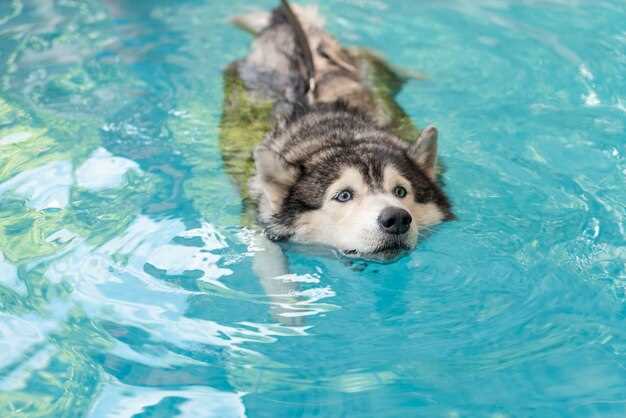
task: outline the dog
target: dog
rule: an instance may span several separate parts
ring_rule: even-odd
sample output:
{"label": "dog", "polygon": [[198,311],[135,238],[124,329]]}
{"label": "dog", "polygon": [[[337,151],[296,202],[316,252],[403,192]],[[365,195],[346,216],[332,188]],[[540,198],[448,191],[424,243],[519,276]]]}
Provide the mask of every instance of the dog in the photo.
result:
{"label": "dog", "polygon": [[257,12],[234,18],[234,23],[255,36],[249,55],[229,65],[224,74],[224,102],[219,142],[225,168],[240,189],[244,205],[241,223],[253,232],[248,245],[254,250],[253,269],[270,300],[272,316],[284,325],[302,325],[302,317],[309,314],[298,301],[295,285],[288,273],[287,260],[280,242],[288,241],[312,249],[318,246],[332,249],[356,269],[363,268],[362,260],[388,263],[410,251],[432,226],[454,218],[451,205],[440,184],[437,156],[437,129],[431,126],[419,131],[395,100],[396,95],[412,75],[391,66],[376,53],[363,48],[343,48],[324,28],[324,22],[314,7],[292,6],[284,0],[271,13]]}
{"label": "dog", "polygon": [[[438,182],[437,145],[437,128],[430,126],[418,133],[393,99],[404,80],[375,55],[344,48],[324,29],[323,20],[312,7],[291,7],[285,0],[270,14],[257,13],[235,19],[235,23],[256,35],[248,57],[232,65],[230,77],[237,77],[242,92],[248,96],[248,104],[256,102],[273,125],[253,151],[254,168],[242,174],[250,176],[246,193],[258,221],[262,225],[269,240],[321,245],[336,249],[345,256],[380,261],[391,261],[415,247],[420,237],[434,225],[454,218],[449,201]],[[387,86],[372,80],[377,72],[387,72]],[[226,166],[233,153],[230,143],[224,145]],[[252,129],[249,136],[261,136]]]}

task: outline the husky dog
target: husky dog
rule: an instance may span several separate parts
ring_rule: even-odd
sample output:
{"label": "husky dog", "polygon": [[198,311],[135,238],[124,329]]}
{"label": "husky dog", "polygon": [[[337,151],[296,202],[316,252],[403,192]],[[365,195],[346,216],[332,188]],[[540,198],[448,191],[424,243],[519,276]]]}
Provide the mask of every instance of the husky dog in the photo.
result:
{"label": "husky dog", "polygon": [[323,21],[312,8],[290,6],[285,0],[271,15],[255,14],[240,18],[235,22],[257,35],[250,54],[231,69],[251,99],[268,103],[273,126],[254,150],[254,171],[247,190],[259,220],[271,241],[289,240],[296,243],[317,244],[334,248],[347,256],[383,261],[388,261],[415,247],[418,240],[431,226],[453,218],[449,201],[438,184],[437,147],[437,130],[431,125],[418,134],[392,99],[403,80],[387,67],[388,80],[372,80],[373,64],[386,65],[371,54],[363,54],[343,48],[323,28]]}
{"label": "husky dog", "polygon": [[341,105],[315,107],[267,137],[255,150],[256,174],[251,183],[251,191],[258,201],[260,219],[265,225],[269,239],[289,239],[295,242],[320,244],[335,247],[346,255],[372,259],[388,260],[415,246],[419,235],[428,227],[451,217],[450,206],[445,196],[435,182],[436,171],[435,154],[437,131],[432,127],[425,129],[415,144],[410,145],[377,126],[365,115]]}

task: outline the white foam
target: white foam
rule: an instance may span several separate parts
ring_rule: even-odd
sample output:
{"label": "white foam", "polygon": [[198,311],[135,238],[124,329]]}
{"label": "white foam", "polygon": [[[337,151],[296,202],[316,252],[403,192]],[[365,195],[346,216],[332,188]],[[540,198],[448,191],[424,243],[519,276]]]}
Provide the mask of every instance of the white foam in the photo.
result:
{"label": "white foam", "polygon": [[180,221],[175,219],[171,220],[155,221],[144,215],[140,215],[135,220],[128,228],[124,234],[111,240],[100,248],[99,252],[103,254],[112,254],[119,253],[125,255],[133,254],[137,258],[145,259],[153,249],[167,243],[177,236],[185,231],[185,225]]}
{"label": "white foam", "polygon": [[202,365],[202,362],[170,351],[161,350],[157,353],[150,353],[143,349],[140,352],[136,351],[128,345],[120,341],[116,341],[116,344],[108,350],[108,353],[112,355],[155,368],[170,368],[183,365]]}
{"label": "white foam", "polygon": [[4,368],[17,362],[21,361],[22,357],[37,345],[45,342],[49,333],[56,327],[57,322],[32,315],[28,315],[23,318],[18,317],[4,313],[0,313],[0,354],[0,368]]}
{"label": "white foam", "polygon": [[194,247],[178,245],[164,245],[154,250],[149,256],[146,261],[150,264],[173,275],[182,274],[187,271],[200,270],[204,272],[203,279],[211,281],[225,275],[232,274],[231,270],[219,268],[216,264],[220,257],[209,252],[201,247]]}
{"label": "white foam", "polygon": [[592,72],[587,68],[585,64],[581,64],[579,67],[580,74],[585,78],[588,80],[594,80],[594,76]]}
{"label": "white foam", "polygon": [[295,274],[286,274],[280,276],[274,277],[273,280],[279,280],[286,283],[318,283],[320,282],[319,278],[315,277],[314,275],[308,274],[301,275]]}
{"label": "white foam", "polygon": [[184,402],[177,406],[179,412],[176,418],[246,418],[245,407],[241,399],[241,394],[230,393],[207,387],[187,387],[180,389],[163,390],[155,388],[126,385],[114,380],[103,386],[98,398],[94,403],[88,415],[92,418],[129,418],[145,412],[146,408],[156,405],[164,399],[172,397],[185,398]]}
{"label": "white foam", "polygon": [[586,106],[591,107],[595,107],[601,104],[601,102],[597,94],[594,90],[589,90],[588,94],[583,96],[584,101]]}
{"label": "white foam", "polygon": [[28,207],[37,210],[66,207],[69,201],[70,188],[73,183],[72,174],[72,164],[68,161],[53,161],[37,168],[25,171],[13,177],[0,185],[0,196],[8,192],[20,197],[26,199]]}
{"label": "white foam", "polygon": [[126,173],[130,170],[140,171],[138,164],[131,160],[120,157],[116,157],[111,154],[104,148],[99,148],[75,171],[76,180],[78,186],[94,191],[116,188],[124,185],[125,177]]}
{"label": "white foam", "polygon": [[192,229],[184,232],[179,235],[181,237],[197,237],[201,238],[204,243],[204,248],[210,250],[215,250],[224,248],[228,245],[224,242],[224,237],[217,231],[213,225],[203,222],[199,228]]}
{"label": "white foam", "polygon": [[14,132],[6,135],[0,138],[0,145],[7,145],[21,142],[25,141],[29,139],[33,136],[33,131],[20,131]]}
{"label": "white foam", "polygon": [[[172,251],[181,256],[190,248],[197,250],[201,248],[173,244],[171,241],[185,231],[184,225],[178,220],[166,220],[156,221],[144,216],[139,216],[123,235],[95,249],[80,239],[74,239],[71,251],[50,264],[44,275],[52,283],[68,282],[73,288],[72,300],[82,306],[89,317],[97,318],[103,317],[121,323],[148,329],[155,340],[163,340],[182,347],[197,343],[219,346],[236,346],[246,339],[246,335],[235,328],[226,327],[211,321],[188,318],[184,315],[188,308],[187,298],[194,293],[152,276],[145,271],[146,263],[150,260],[173,271],[190,268],[182,261],[158,257]],[[207,261],[203,268],[211,280],[216,280],[226,272],[215,265],[219,256],[211,254],[211,262]]]}
{"label": "white foam", "polygon": [[57,231],[46,237],[46,241],[50,243],[56,243],[62,245],[72,241],[72,240],[78,236],[78,235],[64,228]]}
{"label": "white foam", "polygon": [[204,273],[202,280],[218,284],[217,279],[223,276],[232,274],[232,270],[221,268],[216,264],[221,257],[210,252],[211,251],[227,247],[223,238],[211,224],[203,223],[200,227],[179,233],[177,236],[187,238],[199,237],[202,241],[202,246],[189,246],[169,243],[155,247],[151,251],[146,257],[146,262],[159,269],[164,270],[169,274],[181,274],[187,271],[199,270]]}
{"label": "white foam", "polygon": [[27,290],[25,284],[19,280],[17,273],[17,268],[9,262],[5,260],[4,255],[0,250],[0,285],[5,286],[21,295],[26,295]]}
{"label": "white foam", "polygon": [[47,345],[33,355],[22,362],[18,367],[13,370],[0,381],[0,391],[16,391],[25,389],[29,379],[35,371],[44,369],[49,363],[53,356],[58,353],[58,348],[51,345]]}

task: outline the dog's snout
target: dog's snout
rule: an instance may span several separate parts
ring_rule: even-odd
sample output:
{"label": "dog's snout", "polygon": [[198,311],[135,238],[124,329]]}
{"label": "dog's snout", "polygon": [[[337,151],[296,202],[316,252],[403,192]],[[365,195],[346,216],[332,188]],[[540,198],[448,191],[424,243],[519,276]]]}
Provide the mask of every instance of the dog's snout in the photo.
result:
{"label": "dog's snout", "polygon": [[386,207],[381,213],[378,218],[378,222],[383,231],[390,234],[395,234],[397,235],[406,233],[409,229],[412,221],[412,217],[406,210],[396,207]]}

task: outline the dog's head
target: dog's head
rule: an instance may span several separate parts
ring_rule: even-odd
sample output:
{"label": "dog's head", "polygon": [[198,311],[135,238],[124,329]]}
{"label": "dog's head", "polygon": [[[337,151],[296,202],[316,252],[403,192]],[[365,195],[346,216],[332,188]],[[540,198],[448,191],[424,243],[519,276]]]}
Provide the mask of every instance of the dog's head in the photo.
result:
{"label": "dog's head", "polygon": [[414,248],[418,240],[431,226],[453,218],[448,200],[437,184],[437,130],[433,127],[426,128],[415,143],[409,145],[386,132],[358,129],[348,137],[322,135],[316,139],[314,127],[304,130],[314,138],[295,140],[290,148],[288,138],[276,142],[288,145],[279,149],[272,143],[259,145],[255,153],[257,173],[252,183],[252,190],[257,196],[260,218],[270,239],[289,239],[295,242],[331,246],[350,256],[384,261],[394,259],[405,251]]}

